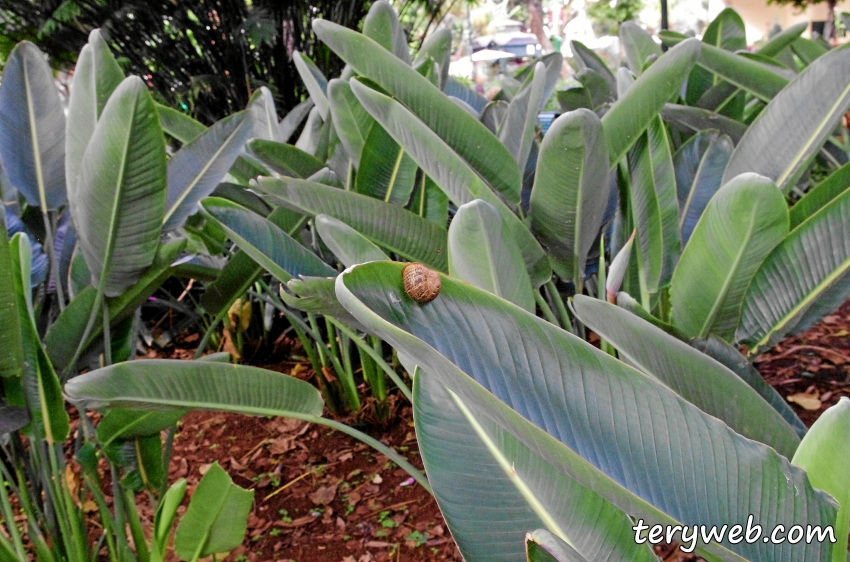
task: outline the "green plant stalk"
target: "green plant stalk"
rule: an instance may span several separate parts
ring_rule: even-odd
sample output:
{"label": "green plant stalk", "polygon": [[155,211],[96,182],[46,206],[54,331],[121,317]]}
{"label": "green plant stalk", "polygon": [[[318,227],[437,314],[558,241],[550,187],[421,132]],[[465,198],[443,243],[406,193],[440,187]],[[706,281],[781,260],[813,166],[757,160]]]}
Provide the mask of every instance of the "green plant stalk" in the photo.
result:
{"label": "green plant stalk", "polygon": [[[97,505],[103,527],[106,542],[110,560],[117,560],[117,554],[114,536],[115,534],[112,525],[112,516],[106,503],[100,488],[100,483],[94,480],[88,475],[84,473],[84,480]],[[96,559],[99,549],[96,549],[92,554],[94,558],[92,560]]]}
{"label": "green plant stalk", "polygon": [[129,545],[127,541],[126,534],[123,530],[126,529],[126,522],[124,518],[123,496],[121,492],[117,469],[112,463],[109,463],[113,490],[113,502],[115,527],[118,531],[115,535],[117,540],[116,547],[120,559],[129,555],[130,551]]}
{"label": "green plant stalk", "polygon": [[[408,399],[412,404],[412,393],[409,388],[390,365],[385,361],[378,350],[369,346],[365,341],[358,337],[356,333],[343,323],[335,319],[331,319],[335,326],[350,337],[360,349],[371,357],[371,358],[390,378]],[[380,340],[375,338],[379,345]]]}
{"label": "green plant stalk", "polygon": [[339,380],[346,398],[348,407],[353,411],[359,410],[361,405],[352,369],[351,368],[351,362],[348,348],[342,338],[337,343],[337,334],[335,329],[329,318],[325,316],[326,327],[330,346],[330,356],[336,368]]}
{"label": "green plant stalk", "polygon": [[192,359],[199,359],[202,355],[214,331],[226,315],[228,310],[224,309],[215,317],[205,332]]}
{"label": "green plant stalk", "polygon": [[[173,442],[176,429],[176,425],[171,425],[168,430],[163,451],[162,459],[164,474],[168,474],[168,469],[172,455],[173,449]],[[163,498],[168,488],[168,479],[163,477],[163,482],[159,490],[157,498],[151,498],[152,510],[155,514],[159,506],[158,501]]]}
{"label": "green plant stalk", "polygon": [[316,319],[314,313],[307,313],[308,320],[311,328],[312,335],[316,344],[316,348],[320,362],[323,367],[327,367],[327,359],[325,353],[326,347],[324,342],[318,329]]}
{"label": "green plant stalk", "polygon": [[150,562],[150,556],[138,513],[136,507],[134,493],[129,489],[124,489],[124,503],[132,537],[136,548],[136,555],[139,562]]}
{"label": "green plant stalk", "polygon": [[7,523],[8,533],[14,543],[14,547],[6,541],[5,537],[1,537],[3,540],[4,546],[8,546],[8,550],[11,550],[13,555],[16,555],[19,560],[25,560],[26,556],[24,552],[22,540],[14,519],[14,514],[11,505],[6,487],[6,482],[0,482],[0,500],[2,507],[3,516]]}
{"label": "green plant stalk", "polygon": [[[599,264],[597,276],[597,299],[607,302],[607,291],[606,287],[607,277],[607,270],[605,260],[605,252],[604,237],[600,237],[599,256]],[[600,349],[612,356],[616,357],[616,352],[613,346],[603,338],[600,337]]]}
{"label": "green plant stalk", "polygon": [[[305,351],[312,366],[318,381],[321,392],[330,411],[337,415],[343,410],[335,391],[327,380],[322,370],[322,366],[313,348],[313,341],[306,334],[312,330],[306,324],[291,311],[285,311],[285,312]],[[285,310],[282,306],[280,310]]]}
{"label": "green plant stalk", "polygon": [[[374,370],[374,375],[375,383],[373,387],[373,394],[377,397],[380,402],[385,402],[387,398],[387,393],[386,382],[383,372],[378,370],[377,365],[369,355],[369,362],[372,366]],[[377,336],[368,336],[370,346],[363,346],[369,348],[370,347],[375,350],[379,356],[382,350],[381,341]],[[364,353],[368,354],[364,348]]]}
{"label": "green plant stalk", "polygon": [[671,320],[670,316],[672,307],[671,305],[669,293],[669,286],[660,290],[659,294],[658,309],[659,319],[669,324]]}
{"label": "green plant stalk", "polygon": [[73,550],[68,549],[76,554],[76,559],[81,562],[87,559],[87,540],[84,529],[84,521],[79,518],[80,513],[77,509],[66,483],[64,472],[60,466],[56,452],[57,446],[61,452],[61,444],[55,446],[48,446],[48,454],[53,472],[53,476],[50,483],[57,488],[55,493],[56,503],[62,507],[67,523],[70,527],[69,539],[72,543]]}
{"label": "green plant stalk", "polygon": [[[569,318],[569,315],[563,301],[554,284],[551,278],[546,283],[547,292],[548,291],[551,298],[555,303],[556,309],[561,320],[561,324],[562,328],[568,331],[573,331],[573,326]],[[582,287],[579,283],[578,287]]]}
{"label": "green plant stalk", "polygon": [[104,366],[108,366],[112,364],[111,345],[111,335],[109,325],[109,314],[107,305],[106,305],[105,300],[102,304],[103,323],[104,361]]}
{"label": "green plant stalk", "polygon": [[539,291],[534,291],[535,302],[540,308],[543,314],[547,321],[556,326],[561,326],[548,304]]}

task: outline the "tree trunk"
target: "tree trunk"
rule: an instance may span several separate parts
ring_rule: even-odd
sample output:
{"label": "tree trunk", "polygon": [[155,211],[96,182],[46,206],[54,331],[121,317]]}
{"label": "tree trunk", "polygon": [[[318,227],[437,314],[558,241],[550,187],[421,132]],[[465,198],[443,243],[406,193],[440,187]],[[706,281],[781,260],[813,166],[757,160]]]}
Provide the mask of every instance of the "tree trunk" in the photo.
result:
{"label": "tree trunk", "polygon": [[835,40],[836,36],[835,29],[835,10],[837,2],[836,0],[827,0],[828,11],[824,34],[824,38],[832,44]]}
{"label": "tree trunk", "polygon": [[529,25],[530,30],[538,39],[544,51],[548,52],[552,52],[554,48],[551,42],[544,32],[542,5],[542,0],[528,0]]}

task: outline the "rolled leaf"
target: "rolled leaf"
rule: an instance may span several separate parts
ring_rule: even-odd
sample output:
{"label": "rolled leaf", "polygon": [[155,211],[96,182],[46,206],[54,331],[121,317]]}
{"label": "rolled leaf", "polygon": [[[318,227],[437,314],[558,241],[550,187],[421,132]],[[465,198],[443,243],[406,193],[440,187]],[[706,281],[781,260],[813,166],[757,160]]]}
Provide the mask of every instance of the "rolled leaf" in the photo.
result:
{"label": "rolled leaf", "polygon": [[673,324],[689,337],[703,337],[714,334],[727,341],[731,341],[739,322],[745,295],[751,280],[764,259],[788,232],[788,213],[784,198],[769,179],[753,174],[742,174],[720,188],[707,206],[682,254],[673,276],[670,292]]}

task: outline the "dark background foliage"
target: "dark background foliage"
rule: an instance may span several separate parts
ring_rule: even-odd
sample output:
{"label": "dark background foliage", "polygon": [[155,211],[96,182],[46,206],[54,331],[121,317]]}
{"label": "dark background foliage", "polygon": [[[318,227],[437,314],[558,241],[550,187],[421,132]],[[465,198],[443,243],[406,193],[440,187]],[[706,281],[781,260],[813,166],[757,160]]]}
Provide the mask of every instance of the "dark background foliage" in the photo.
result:
{"label": "dark background foliage", "polygon": [[[53,66],[71,68],[91,29],[100,28],[126,72],[142,76],[163,103],[185,111],[207,124],[245,107],[253,91],[265,85],[273,92],[281,115],[301,101],[306,93],[291,58],[293,50],[301,51],[314,60],[327,77],[337,76],[344,64],[314,37],[310,24],[313,19],[323,18],[354,29],[359,27],[373,0],[0,0],[0,63],[17,41],[25,39],[33,41],[52,58]],[[412,42],[417,42],[429,23],[438,19],[451,0],[401,0],[395,3],[407,25]]]}

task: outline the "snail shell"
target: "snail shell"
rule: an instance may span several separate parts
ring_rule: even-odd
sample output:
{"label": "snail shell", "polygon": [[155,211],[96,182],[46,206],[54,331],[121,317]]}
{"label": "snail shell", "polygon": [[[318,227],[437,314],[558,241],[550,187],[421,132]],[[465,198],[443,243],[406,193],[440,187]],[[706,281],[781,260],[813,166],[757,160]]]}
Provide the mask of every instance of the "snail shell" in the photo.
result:
{"label": "snail shell", "polygon": [[408,296],[420,303],[427,303],[435,299],[439,294],[441,287],[441,280],[439,274],[420,263],[415,262],[407,265],[403,268],[402,273],[404,289]]}

